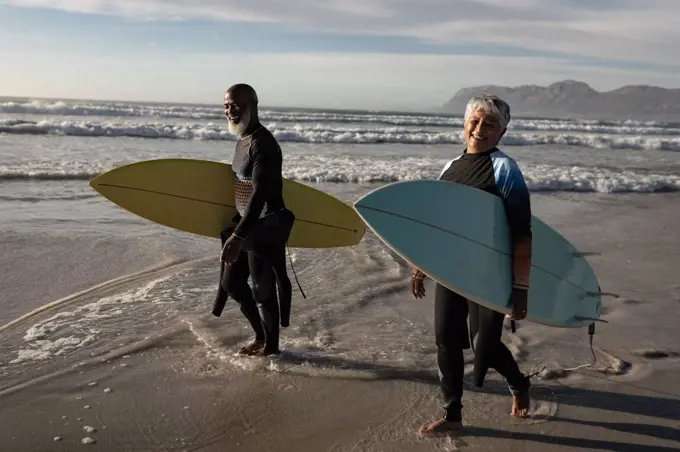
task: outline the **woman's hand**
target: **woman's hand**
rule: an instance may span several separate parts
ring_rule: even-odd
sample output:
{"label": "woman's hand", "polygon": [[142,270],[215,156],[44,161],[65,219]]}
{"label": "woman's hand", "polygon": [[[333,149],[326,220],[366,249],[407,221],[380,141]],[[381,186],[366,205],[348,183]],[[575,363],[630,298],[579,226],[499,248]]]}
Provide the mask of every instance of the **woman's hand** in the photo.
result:
{"label": "woman's hand", "polygon": [[512,312],[505,317],[511,320],[521,320],[525,318],[527,314],[528,306],[528,290],[521,288],[513,288],[510,301],[512,306]]}

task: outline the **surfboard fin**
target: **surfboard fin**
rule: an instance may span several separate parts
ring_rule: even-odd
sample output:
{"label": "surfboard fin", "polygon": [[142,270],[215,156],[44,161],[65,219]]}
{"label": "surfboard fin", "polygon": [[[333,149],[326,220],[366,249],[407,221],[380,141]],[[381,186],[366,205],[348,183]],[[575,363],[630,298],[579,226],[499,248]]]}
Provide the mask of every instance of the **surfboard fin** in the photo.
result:
{"label": "surfboard fin", "polygon": [[596,252],[572,252],[572,256],[577,257],[597,256],[601,256],[603,254]]}
{"label": "surfboard fin", "polygon": [[615,298],[620,298],[620,295],[613,293],[607,292],[603,292],[599,291],[601,292],[588,292],[586,293],[590,296],[609,296]]}
{"label": "surfboard fin", "polygon": [[590,291],[585,293],[590,297],[600,296],[602,297],[606,296],[610,296],[614,298],[620,298],[620,295],[608,292],[603,292],[600,285],[598,285],[598,291]]}
{"label": "surfboard fin", "polygon": [[587,317],[581,316],[574,316],[575,319],[580,321],[584,321],[588,320],[605,323],[609,323],[608,321],[598,318]]}

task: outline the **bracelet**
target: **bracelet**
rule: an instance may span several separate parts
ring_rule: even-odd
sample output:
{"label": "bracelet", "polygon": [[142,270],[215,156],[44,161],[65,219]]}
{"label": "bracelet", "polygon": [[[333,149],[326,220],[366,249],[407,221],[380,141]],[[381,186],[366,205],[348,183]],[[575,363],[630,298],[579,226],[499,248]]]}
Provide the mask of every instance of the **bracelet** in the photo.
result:
{"label": "bracelet", "polygon": [[418,279],[424,279],[426,275],[419,270],[417,270],[412,273],[412,277]]}
{"label": "bracelet", "polygon": [[233,233],[232,232],[231,236],[241,241],[245,240],[241,237]]}
{"label": "bracelet", "polygon": [[517,289],[528,290],[530,289],[530,286],[518,283],[513,283],[512,287]]}

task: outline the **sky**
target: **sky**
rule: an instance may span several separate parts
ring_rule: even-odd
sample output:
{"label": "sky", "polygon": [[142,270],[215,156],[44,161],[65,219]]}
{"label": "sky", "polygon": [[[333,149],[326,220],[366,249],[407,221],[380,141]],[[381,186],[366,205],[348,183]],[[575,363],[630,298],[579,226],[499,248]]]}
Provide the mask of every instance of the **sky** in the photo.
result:
{"label": "sky", "polygon": [[224,92],[233,83],[246,82],[256,88],[262,105],[277,106],[362,109],[428,110],[439,107],[460,88],[488,84],[511,86],[530,84],[546,85],[565,79],[581,80],[602,91],[626,85],[649,84],[680,89],[680,26],[680,0],[245,0],[0,0],[0,96],[18,96],[176,102],[221,103]]}

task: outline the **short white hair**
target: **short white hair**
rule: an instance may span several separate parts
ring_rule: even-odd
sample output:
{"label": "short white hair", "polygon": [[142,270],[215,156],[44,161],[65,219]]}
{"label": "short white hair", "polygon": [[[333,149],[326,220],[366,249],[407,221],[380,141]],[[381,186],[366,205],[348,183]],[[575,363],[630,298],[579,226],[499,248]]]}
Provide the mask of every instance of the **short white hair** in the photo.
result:
{"label": "short white hair", "polygon": [[475,96],[470,99],[466,107],[464,118],[466,122],[471,114],[477,111],[483,111],[497,118],[501,124],[501,128],[506,128],[511,119],[510,108],[509,104],[497,96],[495,95],[485,93],[480,95]]}

